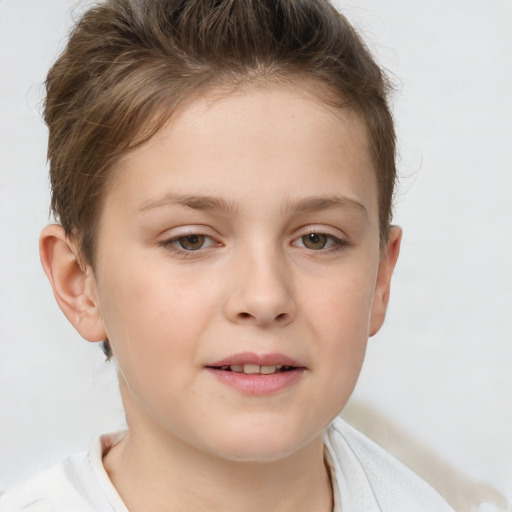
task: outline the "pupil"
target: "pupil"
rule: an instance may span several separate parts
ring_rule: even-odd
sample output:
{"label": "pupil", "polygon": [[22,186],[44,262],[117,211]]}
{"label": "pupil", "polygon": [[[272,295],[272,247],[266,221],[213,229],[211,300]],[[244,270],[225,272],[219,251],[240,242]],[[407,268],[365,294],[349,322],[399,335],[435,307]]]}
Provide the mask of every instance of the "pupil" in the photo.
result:
{"label": "pupil", "polygon": [[306,247],[312,249],[323,249],[327,242],[327,236],[323,234],[315,233],[311,233],[303,237],[303,242]]}
{"label": "pupil", "polygon": [[179,242],[182,248],[189,250],[197,250],[201,248],[204,243],[204,235],[189,235],[184,237],[180,237]]}

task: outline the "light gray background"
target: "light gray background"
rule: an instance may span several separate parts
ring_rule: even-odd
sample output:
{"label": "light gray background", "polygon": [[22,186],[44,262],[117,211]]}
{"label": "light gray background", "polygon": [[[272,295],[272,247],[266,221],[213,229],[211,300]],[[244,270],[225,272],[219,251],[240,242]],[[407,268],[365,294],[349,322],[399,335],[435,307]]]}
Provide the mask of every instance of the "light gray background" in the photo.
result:
{"label": "light gray background", "polygon": [[[391,1],[362,0],[336,4],[363,32],[379,61],[396,76],[398,90],[394,101],[400,148],[401,189],[397,197],[395,221],[404,227],[403,246],[393,286],[391,303],[386,326],[370,343],[362,376],[345,416],[431,481],[461,510],[470,510],[484,499],[504,507],[505,497],[512,503],[512,230],[512,0]],[[104,364],[99,347],[82,341],[59,311],[38,262],[37,235],[48,219],[49,196],[45,158],[47,133],[39,115],[45,74],[63,44],[70,23],[73,0],[0,0],[0,373],[0,487],[5,489],[88,445],[97,433],[123,427],[123,417],[113,365]]]}

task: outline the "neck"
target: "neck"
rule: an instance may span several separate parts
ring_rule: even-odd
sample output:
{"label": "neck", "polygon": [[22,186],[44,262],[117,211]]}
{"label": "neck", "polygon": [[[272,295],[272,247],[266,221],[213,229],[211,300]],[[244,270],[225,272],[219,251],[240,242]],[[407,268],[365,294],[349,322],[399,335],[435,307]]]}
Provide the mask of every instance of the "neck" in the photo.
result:
{"label": "neck", "polygon": [[219,511],[228,512],[258,512],[265,510],[276,512],[292,511],[297,512],[312,510],[326,512],[332,511],[332,493],[329,474],[323,460],[323,439],[319,437],[297,452],[280,460],[269,462],[242,462],[227,460],[215,455],[204,452],[165,433],[164,435],[139,436],[137,429],[131,428],[126,437],[105,456],[104,465],[130,512],[171,512],[187,510],[215,512]]}

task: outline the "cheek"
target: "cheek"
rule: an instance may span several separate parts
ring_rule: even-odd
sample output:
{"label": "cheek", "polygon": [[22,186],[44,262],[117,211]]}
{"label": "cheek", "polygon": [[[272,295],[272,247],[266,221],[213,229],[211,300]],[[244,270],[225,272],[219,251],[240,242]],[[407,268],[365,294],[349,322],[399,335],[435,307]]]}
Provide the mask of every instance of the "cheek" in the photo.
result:
{"label": "cheek", "polygon": [[[103,283],[100,294],[107,332],[115,353],[122,367],[137,366],[142,370],[146,366],[162,366],[165,362],[185,360],[190,364],[201,342],[201,336],[214,313],[215,304],[220,303],[215,298],[216,290],[211,287],[203,286],[190,276],[180,276],[180,272],[164,272],[157,267],[145,266],[143,269],[127,260],[117,267],[110,266],[111,271]],[[172,371],[179,371],[177,363]]]}
{"label": "cheek", "polygon": [[309,323],[315,343],[316,357],[324,384],[331,401],[335,403],[334,407],[340,409],[344,406],[356,383],[364,360],[369,331],[369,323],[373,293],[373,281],[367,277],[371,272],[342,272],[323,283],[323,293],[311,293],[308,298]]}
{"label": "cheek", "polygon": [[[304,299],[312,324],[321,331],[317,333],[319,338],[331,339],[333,343],[348,344],[353,343],[358,344],[360,340],[368,338],[369,323],[375,283],[373,277],[375,273],[372,268],[366,267],[357,272],[350,269],[344,269],[332,274],[313,290],[309,287],[310,292]],[[316,317],[320,321],[313,321]]]}
{"label": "cheek", "polygon": [[[108,288],[104,287],[105,321],[110,341],[123,379],[130,390],[130,395],[124,396],[125,406],[129,411],[132,397],[164,422],[172,409],[162,404],[173,404],[177,407],[193,388],[194,369],[201,366],[201,349],[203,336],[214,314],[213,305],[219,302],[211,298],[214,291],[210,288],[202,289],[195,280],[171,278],[148,268],[145,272],[114,273],[109,276]],[[122,279],[126,275],[130,275],[130,280]]]}

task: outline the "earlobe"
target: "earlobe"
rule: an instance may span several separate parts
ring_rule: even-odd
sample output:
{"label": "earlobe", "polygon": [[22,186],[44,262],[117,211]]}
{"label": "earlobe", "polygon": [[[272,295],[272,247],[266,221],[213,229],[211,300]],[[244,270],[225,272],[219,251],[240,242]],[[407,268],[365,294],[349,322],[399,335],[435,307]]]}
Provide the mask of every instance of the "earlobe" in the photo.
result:
{"label": "earlobe", "polygon": [[41,234],[39,247],[42,266],[49,280],[58,304],[66,317],[75,328],[86,340],[94,342],[104,340],[107,336],[98,302],[96,281],[91,268],[86,265],[82,265],[78,257],[79,253],[75,245],[66,234],[62,226],[53,224],[44,228]]}
{"label": "earlobe", "polygon": [[390,292],[390,285],[392,274],[396,264],[399,254],[402,235],[402,231],[400,227],[396,226],[391,226],[387,242],[382,254],[379,266],[370,319],[369,332],[370,337],[376,334],[380,329],[384,321],[389,300]]}

